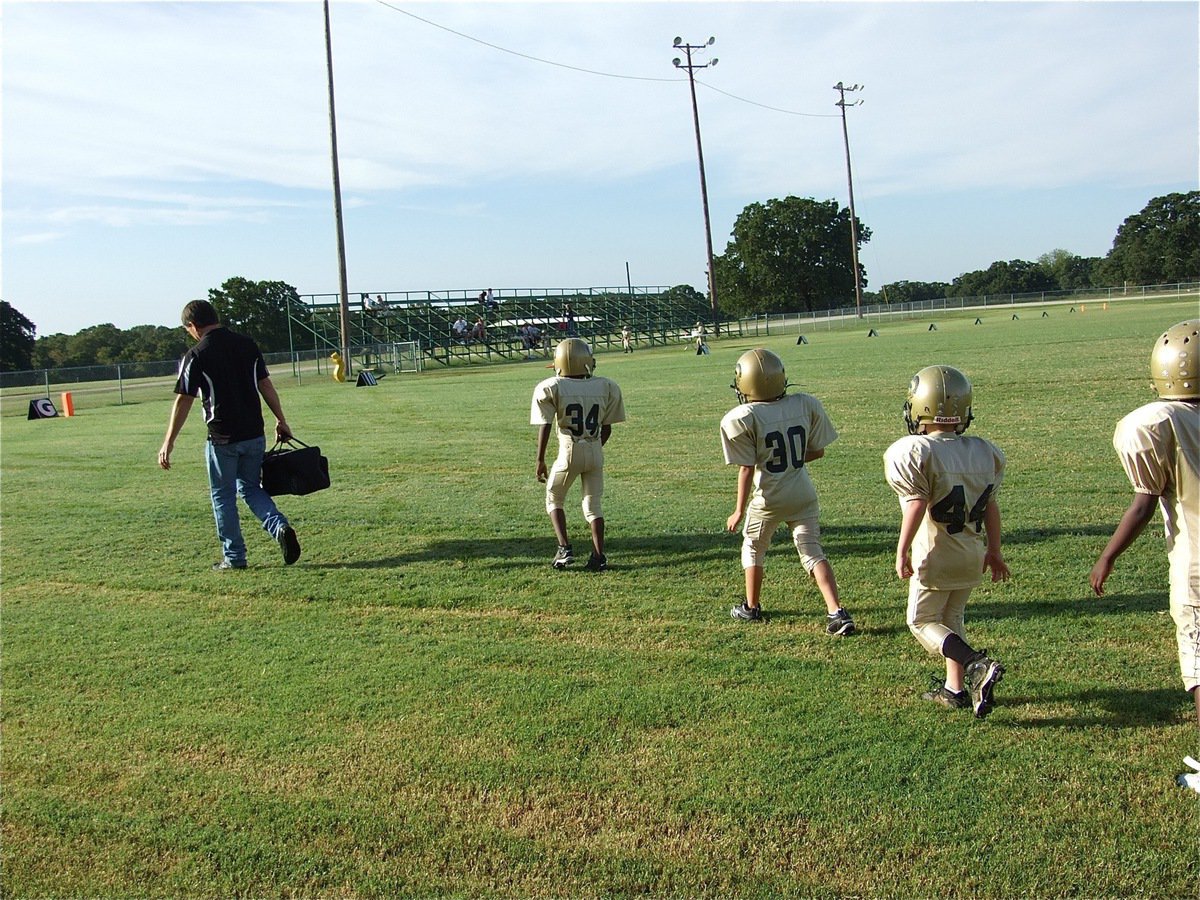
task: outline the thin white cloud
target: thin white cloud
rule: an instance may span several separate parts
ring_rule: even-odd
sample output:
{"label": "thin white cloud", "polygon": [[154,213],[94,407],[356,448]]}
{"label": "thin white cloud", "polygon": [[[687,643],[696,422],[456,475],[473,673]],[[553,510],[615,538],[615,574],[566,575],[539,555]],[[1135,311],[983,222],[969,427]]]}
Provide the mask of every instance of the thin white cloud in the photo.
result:
{"label": "thin white cloud", "polygon": [[[701,71],[698,99],[717,249],[744,204],[786,194],[844,199],[846,174],[834,82],[862,82],[864,104],[847,112],[857,201],[869,225],[871,203],[910,203],[913,223],[939,212],[927,202],[935,194],[1089,190],[1195,183],[1198,166],[1197,6],[1189,3],[851,3],[845,2],[394,3],[475,38],[530,56],[643,80],[601,77],[500,52],[371,2],[332,3],[341,184],[360,261],[434,285],[483,272],[547,270],[550,240],[569,243],[560,215],[586,235],[587,251],[556,245],[554,265],[584,275],[600,257],[629,258],[629,233],[643,236],[633,247],[682,278],[704,281],[693,226],[673,227],[694,209],[696,157],[687,79],[671,65],[673,36],[698,44],[714,34],[718,66]],[[4,212],[8,247],[105,246],[89,228],[186,227],[238,262],[256,252],[316,283],[330,277],[312,264],[311,232],[330,233],[330,165],[323,15],[320,3],[183,2],[7,3],[3,23]],[[38,272],[79,268],[12,250],[5,258],[6,281],[39,290]],[[436,254],[418,246],[436,220],[442,246]],[[241,225],[276,236],[274,245],[249,244]],[[663,209],[655,191],[675,199],[686,191],[688,209]],[[480,222],[505,223],[505,234],[479,235]],[[806,115],[791,115],[740,102],[736,96]],[[523,241],[508,241],[518,219],[525,219]],[[78,242],[37,237],[80,231]],[[389,263],[401,246],[405,265]]]}

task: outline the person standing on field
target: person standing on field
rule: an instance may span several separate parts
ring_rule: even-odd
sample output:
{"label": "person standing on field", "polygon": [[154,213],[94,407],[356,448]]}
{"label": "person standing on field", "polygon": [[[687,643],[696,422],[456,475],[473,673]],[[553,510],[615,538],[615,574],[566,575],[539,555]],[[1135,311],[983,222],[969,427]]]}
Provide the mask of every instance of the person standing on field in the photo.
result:
{"label": "person standing on field", "polygon": [[[1160,336],[1151,353],[1151,380],[1158,399],[1127,414],[1116,426],[1113,443],[1134,492],[1133,499],[1090,573],[1089,582],[1096,596],[1101,596],[1118,557],[1135,541],[1158,508],[1162,509],[1169,567],[1169,607],[1176,629],[1178,655],[1184,689],[1191,693],[1200,725],[1200,318],[1176,324]],[[1179,785],[1200,793],[1200,763],[1188,755],[1184,763],[1197,771],[1177,776]]]}
{"label": "person standing on field", "polygon": [[973,418],[973,388],[968,378],[954,366],[936,365],[923,368],[912,378],[902,414],[909,434],[893,443],[884,454],[885,478],[899,499],[902,515],[895,559],[896,576],[910,582],[906,619],[909,629],[928,654],[945,658],[945,679],[936,674],[923,698],[951,709],[970,708],[978,719],[986,717],[994,707],[994,688],[1006,671],[1003,665],[966,641],[965,609],[972,590],[990,569],[992,582],[1007,581],[1011,573],[1001,553],[1001,517],[997,497],[1007,463],[1003,452],[986,438],[964,435]]}
{"label": "person standing on field", "polygon": [[[585,568],[594,572],[606,571],[608,564],[605,549],[605,521],[602,509],[604,486],[604,446],[611,436],[613,424],[624,422],[626,417],[621,390],[613,380],[594,375],[595,360],[589,345],[580,338],[567,338],[557,345],[554,358],[555,375],[540,382],[534,389],[531,406],[530,424],[537,425],[536,478],[546,485],[545,504],[558,545],[552,564],[557,571],[574,564],[574,556],[568,533],[564,504],[568,490],[577,477],[582,481],[582,510],[590,529],[592,550]],[[545,456],[552,431],[558,435],[558,454],[551,467],[547,468]]]}
{"label": "person standing on field", "polygon": [[735,507],[725,522],[726,530],[734,534],[744,517],[741,557],[745,584],[745,601],[731,609],[732,618],[748,622],[762,621],[761,596],[767,550],[779,525],[787,525],[802,563],[820,591],[827,610],[825,628],[827,635],[841,637],[853,635],[857,627],[841,603],[836,577],[820,543],[819,504],[815,488],[809,476],[807,464],[825,457],[825,448],[837,439],[837,431],[818,398],[804,392],[787,393],[788,385],[783,360],[770,350],[758,348],[744,352],[736,363],[733,384],[739,403],[721,419],[720,436],[725,464],[738,466]]}
{"label": "person standing on field", "polygon": [[197,395],[201,396],[207,429],[206,460],[214,517],[223,552],[222,560],[211,567],[216,571],[247,568],[247,552],[240,525],[236,499],[240,495],[268,533],[279,543],[286,566],[297,562],[302,551],[295,531],[260,484],[265,441],[260,395],[276,418],[275,435],[280,442],[293,436],[256,342],[223,326],[213,305],[205,300],[189,301],[182,311],[183,327],[197,343],[183,357],[174,391],[176,395],[158,461],[161,469],[170,470],[172,450]]}

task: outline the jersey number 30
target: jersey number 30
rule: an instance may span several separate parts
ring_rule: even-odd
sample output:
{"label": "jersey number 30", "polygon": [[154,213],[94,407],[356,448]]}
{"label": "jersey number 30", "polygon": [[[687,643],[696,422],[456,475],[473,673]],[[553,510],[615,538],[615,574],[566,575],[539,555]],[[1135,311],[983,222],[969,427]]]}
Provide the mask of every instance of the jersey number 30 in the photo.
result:
{"label": "jersey number 30", "polygon": [[586,435],[593,437],[599,432],[599,404],[593,404],[586,414],[582,405],[578,403],[570,403],[565,408],[565,412],[569,418],[568,430],[576,437],[582,437]]}
{"label": "jersey number 30", "polygon": [[951,491],[929,509],[932,520],[946,525],[948,534],[962,533],[967,523],[975,524],[976,533],[981,532],[985,511],[994,486],[989,484],[968,512],[966,502],[965,491],[963,485],[955,485]]}
{"label": "jersey number 30", "polygon": [[782,473],[790,467],[798,469],[804,466],[806,450],[806,431],[802,426],[796,425],[787,429],[786,434],[778,431],[769,432],[764,437],[765,447],[773,454],[764,464],[765,470],[772,473]]}

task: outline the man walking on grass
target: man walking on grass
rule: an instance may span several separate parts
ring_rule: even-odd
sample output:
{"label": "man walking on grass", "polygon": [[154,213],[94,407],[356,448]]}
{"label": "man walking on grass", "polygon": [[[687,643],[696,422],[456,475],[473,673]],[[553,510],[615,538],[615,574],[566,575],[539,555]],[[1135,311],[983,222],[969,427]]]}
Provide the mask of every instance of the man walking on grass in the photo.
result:
{"label": "man walking on grass", "polygon": [[208,433],[206,460],[214,516],[224,558],[211,567],[216,571],[247,568],[246,547],[241,530],[236,500],[240,495],[268,533],[280,544],[285,565],[296,563],[302,553],[295,531],[260,484],[265,441],[260,395],[276,418],[275,440],[288,440],[292,435],[260,350],[252,339],[224,328],[213,305],[205,300],[194,300],[185,305],[182,314],[183,327],[197,343],[183,357],[174,391],[176,395],[164,441],[158,454],[160,468],[170,470],[173,446],[197,395],[201,396]]}

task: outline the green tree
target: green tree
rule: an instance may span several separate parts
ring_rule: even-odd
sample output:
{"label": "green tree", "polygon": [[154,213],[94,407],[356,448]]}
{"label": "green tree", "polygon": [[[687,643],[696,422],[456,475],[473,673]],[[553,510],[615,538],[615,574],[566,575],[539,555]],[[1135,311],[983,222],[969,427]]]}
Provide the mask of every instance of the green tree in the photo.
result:
{"label": "green tree", "polygon": [[1200,279],[1200,190],[1186,193],[1174,193],[1152,199],[1142,211],[1127,218],[1118,230],[1112,247],[1101,268],[1104,280],[1111,284],[1126,282],[1143,283],[1173,283]]}
{"label": "green tree", "polygon": [[1039,257],[1037,263],[1056,285],[1059,290],[1068,290],[1094,286],[1094,276],[1101,261],[1098,257],[1081,257],[1063,249],[1056,249]]}
{"label": "green tree", "polygon": [[27,371],[33,367],[33,353],[36,342],[36,326],[21,313],[5,301],[0,301],[0,372]]}
{"label": "green tree", "polygon": [[281,281],[250,281],[238,276],[224,282],[220,289],[209,289],[209,300],[214,304],[223,323],[254,338],[264,352],[285,351],[289,349],[289,308],[294,317],[304,320],[308,314],[307,308],[302,304],[295,288]]}
{"label": "green tree", "polygon": [[155,325],[141,325],[130,328],[121,361],[136,362],[152,362],[181,358],[190,345],[190,341],[181,329]]}
{"label": "green tree", "polygon": [[67,354],[61,365],[68,367],[76,367],[96,365],[111,365],[122,361],[126,347],[129,341],[129,334],[110,323],[87,327],[69,338],[67,344]]}
{"label": "green tree", "polygon": [[988,269],[965,273],[955,278],[951,285],[951,294],[966,297],[1000,294],[1031,293],[1057,289],[1055,282],[1037,263],[1017,259],[1008,262],[998,261],[991,264]]}
{"label": "green tree", "polygon": [[[725,253],[714,258],[719,306],[736,315],[831,308],[854,303],[855,294],[849,209],[841,208],[835,200],[821,201],[791,196],[748,205],[738,217]],[[870,240],[871,230],[857,222],[859,247]],[[861,284],[866,284],[865,272],[860,265]]]}
{"label": "green tree", "polygon": [[680,284],[670,288],[663,293],[663,297],[669,299],[673,302],[685,305],[707,304],[707,297],[689,284]]}
{"label": "green tree", "polygon": [[904,280],[884,285],[880,290],[880,299],[889,304],[896,303],[910,303],[947,297],[950,292],[950,285],[942,282],[924,282]]}

